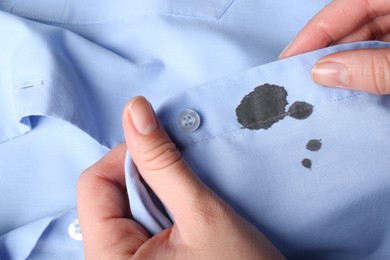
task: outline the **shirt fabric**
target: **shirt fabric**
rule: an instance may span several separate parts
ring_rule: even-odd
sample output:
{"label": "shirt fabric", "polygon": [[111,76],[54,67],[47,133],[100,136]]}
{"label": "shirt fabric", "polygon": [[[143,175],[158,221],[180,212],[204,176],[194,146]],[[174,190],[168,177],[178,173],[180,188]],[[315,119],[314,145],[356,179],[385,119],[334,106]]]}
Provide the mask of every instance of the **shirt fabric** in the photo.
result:
{"label": "shirt fabric", "polygon": [[[0,43],[0,180],[0,259],[83,259],[82,241],[78,240],[77,213],[75,209],[76,183],[79,174],[124,139],[121,127],[121,112],[127,100],[136,95],[145,95],[157,109],[158,115],[186,159],[203,181],[247,219],[253,223],[290,259],[382,259],[388,256],[388,208],[389,165],[386,153],[389,149],[389,98],[341,90],[330,90],[315,85],[310,79],[310,69],[316,60],[326,54],[341,50],[368,47],[389,47],[384,42],[361,43],[338,46],[284,60],[273,62],[304,24],[329,1],[249,1],[227,0],[189,1],[170,0],[122,1],[20,0],[0,1],[0,34],[4,36]],[[250,130],[238,121],[237,110],[246,95],[250,96],[257,86],[266,90],[267,84],[279,93],[286,93],[286,114],[267,129]],[[181,131],[177,126],[177,113],[189,108],[197,112],[201,120],[200,128],[190,133]],[[298,100],[313,106],[312,114],[304,120],[295,119],[291,107]],[[141,212],[139,221],[152,231],[148,217],[154,218],[161,211],[143,215],[144,201],[131,205],[133,210]],[[322,145],[319,151],[310,151],[306,146],[309,140],[320,140]],[[135,182],[129,185],[130,196],[138,197],[141,186]],[[137,177],[136,169],[129,170],[131,163],[128,157],[127,181]],[[169,219],[163,216],[154,231],[169,224]],[[310,159],[313,165],[307,169],[301,164],[304,158]]]}
{"label": "shirt fabric", "polygon": [[[390,254],[389,228],[390,206],[389,198],[390,172],[389,158],[390,142],[390,95],[381,96],[345,90],[321,88],[312,82],[310,72],[316,61],[322,57],[333,52],[358,48],[390,48],[390,43],[371,42],[335,46],[260,66],[189,89],[171,98],[159,108],[158,116],[186,160],[203,181],[238,212],[257,227],[290,259],[386,259]],[[133,217],[154,234],[169,226],[171,221],[166,212],[149,196],[149,191],[139,179],[138,171],[127,155],[126,176]],[[287,109],[279,114],[265,119],[255,116],[251,124],[262,123],[278,118],[272,126],[252,129],[240,123],[237,108],[249,97],[261,89],[282,89],[286,90]],[[185,132],[177,123],[177,114],[190,108],[200,114],[201,126],[193,132]],[[280,103],[280,99],[258,94],[255,98],[256,102],[264,102],[268,107]],[[307,103],[298,110],[291,109],[302,103]],[[303,118],[295,118],[298,112],[303,112]],[[248,108],[248,113],[252,112],[253,107]]]}

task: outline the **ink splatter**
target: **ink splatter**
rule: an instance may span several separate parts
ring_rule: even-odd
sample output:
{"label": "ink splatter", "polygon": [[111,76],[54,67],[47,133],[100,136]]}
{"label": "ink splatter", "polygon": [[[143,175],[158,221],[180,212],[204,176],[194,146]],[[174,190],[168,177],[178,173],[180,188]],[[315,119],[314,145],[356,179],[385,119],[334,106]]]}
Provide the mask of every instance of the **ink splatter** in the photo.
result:
{"label": "ink splatter", "polygon": [[302,165],[306,168],[311,169],[312,165],[312,163],[310,159],[305,158],[305,159],[302,160]]}
{"label": "ink splatter", "polygon": [[[273,126],[274,124],[288,116],[292,117],[292,118],[301,120],[306,119],[313,113],[313,105],[303,101],[295,101],[286,112],[286,106],[288,105],[287,98],[288,94],[284,87],[266,83],[266,84],[258,86],[251,92],[244,97],[239,105],[236,109],[237,120],[242,126],[242,128],[246,128],[252,130],[267,129]],[[322,143],[320,139],[312,139],[307,143],[306,148],[311,151],[318,151],[322,148]],[[312,162],[309,158],[302,159],[302,164],[305,168],[312,169]]]}
{"label": "ink splatter", "polygon": [[253,130],[258,129],[268,129],[275,123],[283,119],[287,115],[286,111],[287,99],[287,92],[284,87],[269,84],[265,84],[255,88],[254,90],[243,98],[240,104],[236,109],[238,121],[243,127]]}
{"label": "ink splatter", "polygon": [[287,99],[288,94],[284,87],[266,83],[266,84],[258,86],[251,92],[243,98],[240,104],[236,109],[237,121],[245,128],[253,130],[267,129],[277,122],[283,119],[288,115],[293,118],[298,119],[306,119],[313,113],[313,105],[302,101],[297,101],[292,104],[286,113]]}
{"label": "ink splatter", "polygon": [[307,144],[306,147],[306,148],[311,151],[319,151],[321,149],[322,145],[322,144],[321,140],[315,139],[310,140]]}
{"label": "ink splatter", "polygon": [[309,117],[312,114],[313,110],[313,105],[310,104],[302,101],[295,101],[290,107],[288,111],[289,116],[294,118],[297,119],[305,119]]}
{"label": "ink splatter", "polygon": [[[306,145],[306,149],[313,152],[319,151],[322,147],[322,143],[321,139],[311,139],[313,140],[309,140],[309,141]],[[311,169],[312,165],[312,161],[309,159],[306,158],[302,161],[302,165],[306,168],[307,168]]]}

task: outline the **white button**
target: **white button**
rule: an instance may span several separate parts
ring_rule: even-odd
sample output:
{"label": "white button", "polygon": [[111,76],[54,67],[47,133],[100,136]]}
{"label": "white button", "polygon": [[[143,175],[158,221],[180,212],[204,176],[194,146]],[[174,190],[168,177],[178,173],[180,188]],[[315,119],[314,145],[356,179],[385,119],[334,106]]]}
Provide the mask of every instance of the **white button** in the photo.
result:
{"label": "white button", "polygon": [[68,229],[69,235],[74,239],[80,241],[82,240],[82,236],[80,228],[78,219],[76,219],[69,225]]}
{"label": "white button", "polygon": [[200,124],[200,117],[198,113],[193,110],[189,109],[186,109],[179,113],[177,120],[178,127],[182,130],[186,132],[193,132],[199,128]]}

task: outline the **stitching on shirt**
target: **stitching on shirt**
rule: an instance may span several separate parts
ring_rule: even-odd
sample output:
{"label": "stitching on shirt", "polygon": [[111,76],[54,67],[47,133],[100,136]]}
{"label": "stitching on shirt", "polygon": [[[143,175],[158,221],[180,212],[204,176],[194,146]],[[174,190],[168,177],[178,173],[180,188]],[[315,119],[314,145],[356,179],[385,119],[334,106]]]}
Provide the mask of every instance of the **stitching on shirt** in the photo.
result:
{"label": "stitching on shirt", "polygon": [[[242,130],[244,128],[239,128],[241,129],[236,129],[230,130],[226,132],[223,132],[220,134],[215,135],[195,141],[187,145],[183,145],[183,150],[197,144],[210,141],[218,137],[223,136],[229,135]],[[366,93],[358,93],[353,95],[336,99],[330,101],[324,102],[314,106],[315,107],[319,107],[328,105],[333,103],[340,102],[349,101],[350,99],[359,97],[365,95],[369,95]],[[273,118],[270,118],[266,120],[260,122],[256,122],[256,124],[259,123],[265,123],[271,120],[291,114],[287,112]],[[300,111],[303,111],[307,109],[304,109]]]}
{"label": "stitching on shirt", "polygon": [[[208,20],[216,20],[220,18],[212,16],[205,16],[193,14],[180,13],[170,12],[158,10],[150,10],[140,11],[136,13],[130,14],[127,16],[120,16],[114,19],[101,20],[91,21],[67,21],[43,15],[20,8],[13,8],[12,13],[18,14],[23,16],[24,15],[32,19],[38,19],[43,20],[49,22],[64,24],[75,25],[95,25],[108,23],[113,22],[121,21],[127,19],[132,16],[140,15],[145,14],[156,14],[164,16],[171,16],[175,17],[176,16],[184,18],[188,18]],[[222,12],[221,16],[224,14]],[[226,8],[225,12],[228,9]]]}
{"label": "stitching on shirt", "polygon": [[31,81],[20,84],[19,84],[15,87],[14,92],[20,92],[28,89],[40,87],[44,86],[44,81],[42,80],[39,80],[35,81]]}
{"label": "stitching on shirt", "polygon": [[369,95],[366,93],[357,93],[355,94],[350,96],[344,97],[329,101],[324,102],[317,105],[315,106],[321,106],[329,104],[336,102],[337,102],[353,98],[358,97],[362,95]]}

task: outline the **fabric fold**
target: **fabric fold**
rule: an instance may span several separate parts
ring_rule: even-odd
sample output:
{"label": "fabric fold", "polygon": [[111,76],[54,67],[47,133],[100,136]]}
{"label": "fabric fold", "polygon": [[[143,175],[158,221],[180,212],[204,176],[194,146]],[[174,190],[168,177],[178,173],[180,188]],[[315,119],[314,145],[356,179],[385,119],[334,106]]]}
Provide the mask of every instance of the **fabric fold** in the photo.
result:
{"label": "fabric fold", "polygon": [[[137,95],[137,89],[147,89],[148,81],[159,75],[164,68],[160,61],[152,59],[141,64],[137,64],[66,29],[25,20],[0,11],[2,20],[9,20],[10,26],[5,25],[0,28],[0,33],[7,35],[14,34],[18,36],[5,39],[10,52],[2,52],[3,57],[0,62],[1,76],[0,85],[6,87],[5,95],[0,96],[0,111],[0,142],[22,135],[31,130],[28,116],[46,116],[63,120],[79,128],[105,147],[111,148],[123,141],[123,134],[121,128],[121,111],[128,98]],[[110,60],[111,64],[108,68],[99,60]],[[13,32],[8,31],[9,26],[13,28]],[[94,60],[89,59],[94,55]]]}
{"label": "fabric fold", "polygon": [[[10,232],[0,237],[0,259],[26,259],[30,254],[36,245],[38,241],[50,223],[62,214],[57,214],[55,215],[46,217],[13,230]],[[20,244],[23,244],[23,247],[19,247]]]}
{"label": "fabric fold", "polygon": [[[14,260],[37,259],[41,260],[46,259],[66,259],[75,258],[79,259],[83,258],[83,246],[82,241],[72,238],[72,234],[69,233],[74,231],[68,227],[72,226],[77,220],[76,210],[72,209],[67,211],[40,219],[13,230],[10,232],[0,237],[0,259],[6,260],[10,259]],[[20,247],[21,243],[24,247]]]}
{"label": "fabric fold", "polygon": [[136,167],[132,161],[128,151],[126,155],[125,166],[124,164],[125,170],[126,184],[130,205],[129,204],[134,219],[150,232],[151,234],[155,234],[172,225],[171,219],[169,219],[161,206],[161,202],[155,200],[152,198],[157,198],[156,196],[151,194],[152,191],[148,191],[147,188],[141,180],[141,177]]}

